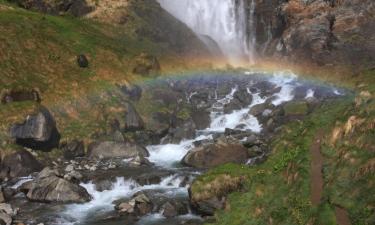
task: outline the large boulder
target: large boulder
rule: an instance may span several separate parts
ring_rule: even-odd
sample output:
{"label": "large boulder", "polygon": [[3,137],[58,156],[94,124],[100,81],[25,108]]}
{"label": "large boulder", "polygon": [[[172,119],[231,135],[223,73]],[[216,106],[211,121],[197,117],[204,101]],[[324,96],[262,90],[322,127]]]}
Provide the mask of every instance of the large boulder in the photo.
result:
{"label": "large boulder", "polygon": [[21,124],[16,124],[11,127],[10,132],[10,136],[16,140],[17,144],[36,150],[43,150],[47,151],[59,146],[60,136],[56,126],[56,123],[52,115],[47,108],[41,106],[37,112],[32,115],[28,115],[25,121]]}
{"label": "large boulder", "polygon": [[22,150],[6,156],[2,162],[1,167],[1,176],[4,176],[3,178],[7,177],[8,178],[22,177],[27,176],[34,172],[39,172],[43,167],[41,163],[29,152],[25,150]]}
{"label": "large boulder", "polygon": [[149,156],[148,150],[139,145],[130,143],[120,142],[105,141],[103,142],[99,142],[93,143],[89,146],[88,151],[88,156],[91,158],[133,158],[138,156],[145,157]]}
{"label": "large boulder", "polygon": [[246,163],[248,157],[248,153],[247,149],[242,144],[236,143],[230,143],[219,141],[217,143],[200,146],[193,149],[186,154],[182,161],[183,164],[194,167],[199,168],[211,168],[222,164],[229,163]]}
{"label": "large boulder", "polygon": [[51,203],[49,202],[70,203],[83,203],[91,200],[91,197],[87,190],[81,186],[75,183],[69,181],[62,178],[58,172],[47,167],[42,171],[38,175],[32,182],[26,196],[31,201],[42,202]]}
{"label": "large boulder", "polygon": [[11,205],[5,203],[1,203],[0,206],[0,224],[3,225],[11,225],[13,220],[12,217],[13,217],[17,214],[17,210],[14,210]]}

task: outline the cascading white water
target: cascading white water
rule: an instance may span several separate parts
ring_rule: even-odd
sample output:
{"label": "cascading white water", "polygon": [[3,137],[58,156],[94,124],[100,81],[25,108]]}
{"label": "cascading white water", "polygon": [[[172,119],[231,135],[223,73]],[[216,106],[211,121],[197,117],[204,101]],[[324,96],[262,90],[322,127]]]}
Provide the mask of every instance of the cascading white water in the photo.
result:
{"label": "cascading white water", "polygon": [[198,36],[207,36],[214,40],[219,46],[224,55],[229,59],[231,63],[237,63],[246,61],[249,62],[254,62],[255,29],[254,16],[255,4],[254,0],[248,5],[246,0],[158,0],[162,7],[193,30]]}

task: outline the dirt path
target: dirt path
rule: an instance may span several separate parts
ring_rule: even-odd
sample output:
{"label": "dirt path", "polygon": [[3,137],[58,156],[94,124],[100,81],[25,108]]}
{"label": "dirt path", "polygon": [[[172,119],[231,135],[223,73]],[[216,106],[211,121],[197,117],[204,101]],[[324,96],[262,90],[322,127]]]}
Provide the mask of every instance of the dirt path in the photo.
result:
{"label": "dirt path", "polygon": [[321,141],[323,137],[323,131],[319,130],[316,135],[312,144],[310,148],[311,160],[311,197],[311,201],[314,206],[318,206],[320,203],[323,191],[323,185],[324,183],[322,170],[323,166],[323,157],[320,150],[321,150]]}
{"label": "dirt path", "polygon": [[347,212],[346,209],[336,206],[335,209],[336,221],[338,225],[351,225],[351,223]]}
{"label": "dirt path", "polygon": [[[312,144],[310,148],[311,160],[311,201],[314,206],[318,206],[321,202],[321,198],[322,196],[324,183],[323,172],[323,164],[324,160],[323,156],[321,152],[321,142],[323,138],[324,134],[323,130],[319,130],[316,135]],[[336,206],[335,209],[336,221],[338,225],[351,225],[351,223],[346,209]]]}

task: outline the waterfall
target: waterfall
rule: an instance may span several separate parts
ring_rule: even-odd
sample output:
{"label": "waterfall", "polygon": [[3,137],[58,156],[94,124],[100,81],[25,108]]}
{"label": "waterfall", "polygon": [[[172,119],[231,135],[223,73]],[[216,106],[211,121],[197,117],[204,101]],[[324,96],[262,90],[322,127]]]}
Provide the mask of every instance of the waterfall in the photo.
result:
{"label": "waterfall", "polygon": [[246,62],[254,62],[255,29],[254,16],[255,4],[254,0],[251,1],[250,6],[247,0],[157,0],[163,8],[175,17],[186,24],[189,27],[199,36],[203,36],[208,37],[215,41],[220,48],[221,52],[228,58],[231,63]]}

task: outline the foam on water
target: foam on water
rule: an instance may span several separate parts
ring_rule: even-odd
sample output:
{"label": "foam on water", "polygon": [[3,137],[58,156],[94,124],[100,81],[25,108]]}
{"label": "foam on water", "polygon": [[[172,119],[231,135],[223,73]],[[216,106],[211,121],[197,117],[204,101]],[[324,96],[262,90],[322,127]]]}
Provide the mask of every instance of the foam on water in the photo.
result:
{"label": "foam on water", "polygon": [[314,91],[313,89],[309,89],[306,94],[305,99],[311,98],[314,97],[315,92]]}
{"label": "foam on water", "polygon": [[271,103],[276,106],[283,104],[282,103],[290,101],[294,99],[294,95],[293,93],[296,86],[297,85],[293,82],[297,80],[297,75],[289,71],[282,71],[280,72],[276,72],[270,80],[270,82],[275,84],[277,87],[281,87],[281,90],[272,97],[276,98]]}
{"label": "foam on water", "polygon": [[173,168],[174,165],[182,160],[183,158],[188,152],[190,150],[194,147],[194,142],[197,141],[206,139],[210,139],[213,137],[210,135],[202,135],[194,139],[181,141],[180,144],[172,144],[156,145],[148,146],[147,148],[150,153],[149,160],[154,163],[158,166],[162,167]]}
{"label": "foam on water", "polygon": [[89,193],[92,197],[92,200],[90,202],[82,204],[74,204],[68,205],[63,215],[77,223],[84,221],[92,214],[96,214],[96,215],[108,212],[114,209],[113,201],[123,198],[130,197],[136,193],[143,190],[162,190],[162,195],[167,196],[187,195],[187,187],[180,187],[183,177],[176,175],[172,175],[167,177],[163,178],[159,184],[141,186],[132,179],[126,180],[122,177],[116,179],[112,186],[111,190],[100,191],[102,192],[96,190],[96,186],[92,182],[85,184],[81,184]]}
{"label": "foam on water", "polygon": [[224,114],[219,116],[212,121],[210,127],[206,130],[213,132],[224,132],[226,128],[233,129],[237,128],[241,130],[250,130],[254,132],[260,132],[262,128],[257,119],[252,115],[248,114],[249,108],[244,108],[246,109],[236,110],[229,114]]}

